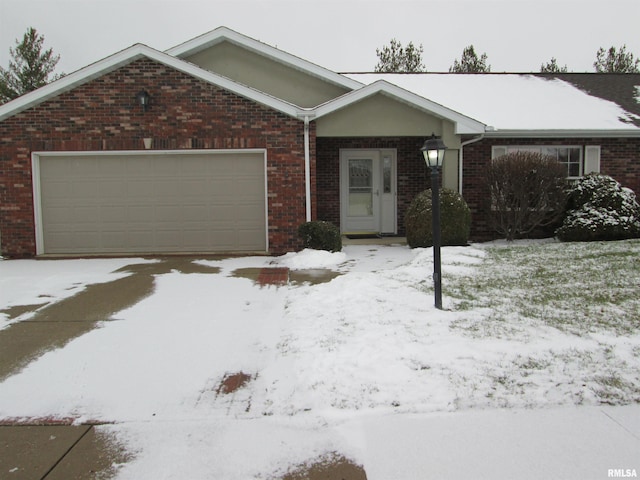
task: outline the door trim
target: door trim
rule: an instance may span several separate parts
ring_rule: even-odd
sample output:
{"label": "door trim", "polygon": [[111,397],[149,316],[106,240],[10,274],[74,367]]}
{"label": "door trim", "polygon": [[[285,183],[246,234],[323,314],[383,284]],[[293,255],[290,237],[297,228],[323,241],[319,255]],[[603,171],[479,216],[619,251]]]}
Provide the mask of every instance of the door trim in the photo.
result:
{"label": "door trim", "polygon": [[[361,149],[340,149],[339,162],[340,223],[341,232],[345,234],[381,234],[394,235],[398,233],[397,218],[397,149],[379,149],[363,148]],[[374,210],[377,214],[377,219],[374,219],[373,229],[355,228],[348,221],[349,173],[347,163],[349,159],[361,157],[370,156],[373,160],[376,171],[373,177],[376,183],[373,187],[375,203]],[[385,156],[391,159],[390,171],[387,176],[387,186],[390,190],[385,193],[385,176],[383,170]],[[388,225],[392,228],[382,228],[382,225]]]}

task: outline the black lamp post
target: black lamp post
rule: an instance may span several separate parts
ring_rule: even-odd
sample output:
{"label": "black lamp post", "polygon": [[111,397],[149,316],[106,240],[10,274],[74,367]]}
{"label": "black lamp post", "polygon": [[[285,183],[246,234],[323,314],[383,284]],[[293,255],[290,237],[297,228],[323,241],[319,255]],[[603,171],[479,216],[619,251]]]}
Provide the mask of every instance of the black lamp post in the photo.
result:
{"label": "black lamp post", "polygon": [[439,171],[442,166],[446,147],[441,138],[432,133],[431,137],[428,138],[421,149],[426,163],[431,170],[432,211],[433,248],[434,254],[434,274],[433,274],[435,298],[435,307],[442,310],[441,270],[441,237],[440,214],[439,181]]}

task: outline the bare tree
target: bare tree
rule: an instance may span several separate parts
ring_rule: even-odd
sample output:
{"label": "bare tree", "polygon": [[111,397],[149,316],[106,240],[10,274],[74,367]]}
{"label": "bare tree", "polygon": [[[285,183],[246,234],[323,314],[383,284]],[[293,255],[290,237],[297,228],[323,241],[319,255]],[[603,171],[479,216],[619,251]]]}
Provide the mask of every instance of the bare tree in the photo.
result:
{"label": "bare tree", "polygon": [[557,161],[557,159],[534,152],[519,151],[502,156],[493,160],[487,169],[486,178],[491,195],[491,222],[496,232],[510,240],[527,235],[537,228],[555,224],[562,218],[566,201],[566,167]]}

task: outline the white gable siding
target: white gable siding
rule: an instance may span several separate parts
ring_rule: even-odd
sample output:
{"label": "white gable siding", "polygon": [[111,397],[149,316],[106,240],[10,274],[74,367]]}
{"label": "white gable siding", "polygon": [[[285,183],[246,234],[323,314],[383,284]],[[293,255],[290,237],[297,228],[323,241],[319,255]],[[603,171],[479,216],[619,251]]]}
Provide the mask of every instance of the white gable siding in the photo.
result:
{"label": "white gable siding", "polygon": [[200,67],[261,91],[301,107],[310,108],[331,100],[349,91],[348,89],[260,55],[228,42],[222,42],[186,58],[186,60]]}

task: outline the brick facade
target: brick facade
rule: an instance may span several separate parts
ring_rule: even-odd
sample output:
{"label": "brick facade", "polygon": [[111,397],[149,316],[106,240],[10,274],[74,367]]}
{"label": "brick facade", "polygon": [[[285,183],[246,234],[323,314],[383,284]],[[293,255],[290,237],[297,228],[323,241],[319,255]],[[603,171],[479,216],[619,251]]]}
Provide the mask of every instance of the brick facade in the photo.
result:
{"label": "brick facade", "polygon": [[[154,150],[263,148],[267,150],[267,166],[269,243],[272,254],[300,249],[297,228],[305,219],[304,154],[304,126],[303,122],[150,60],[143,58],[0,122],[0,225],[2,254],[11,257],[27,257],[35,255],[35,234],[32,187],[31,153],[35,151],[75,151],[138,150],[145,149],[141,138],[152,137]],[[312,203],[315,204],[315,125],[310,126]],[[135,94],[143,88],[151,95],[150,105],[146,112],[136,103]]]}
{"label": "brick facade", "polygon": [[430,177],[420,150],[424,143],[425,137],[360,137],[356,138],[342,137],[319,137],[317,141],[317,191],[318,207],[317,216],[319,220],[326,220],[340,226],[340,187],[339,162],[341,149],[397,149],[397,189],[398,233],[404,236],[404,213],[413,199],[418,193],[430,187]]}
{"label": "brick facade", "polygon": [[[36,254],[31,161],[31,152],[69,151],[144,150],[143,138],[152,137],[154,150],[264,148],[267,152],[267,170],[268,234],[270,251],[275,254],[300,249],[301,243],[297,236],[297,228],[305,219],[304,122],[151,60],[142,58],[17,114],[0,122],[0,242],[3,256],[28,257]],[[395,149],[397,153],[397,188],[398,234],[404,234],[404,214],[412,199],[421,191],[430,187],[429,174],[420,153],[425,137],[316,137],[315,122],[310,123],[310,138],[312,217],[340,225],[340,149]],[[599,145],[601,149],[601,171],[640,194],[640,138],[572,138],[508,139],[486,138],[464,148],[462,193],[472,211],[472,240],[486,240],[495,237],[489,225],[489,195],[482,179],[494,145]],[[150,107],[144,112],[134,97],[143,88],[151,95]]]}
{"label": "brick facade", "polygon": [[468,145],[464,148],[462,193],[472,212],[472,222],[471,237],[475,240],[487,240],[495,238],[495,234],[490,227],[489,222],[490,196],[487,188],[479,179],[483,178],[485,170],[491,158],[492,146],[527,145],[542,145],[575,146],[597,145],[601,147],[600,172],[614,178],[624,186],[632,189],[638,196],[640,192],[640,138],[588,138],[502,139],[492,138]]}
{"label": "brick facade", "polygon": [[[492,145],[547,145],[570,146],[600,145],[601,149],[601,172],[611,176],[640,195],[640,139],[636,138],[555,138],[553,139],[487,139],[468,145],[464,149],[462,193],[472,212],[471,240],[482,241],[497,238],[489,223],[490,196],[486,187],[482,182],[484,171],[491,158]],[[398,233],[404,235],[404,214],[412,199],[421,191],[430,187],[429,175],[419,151],[424,141],[424,137],[396,137],[364,138],[322,137],[317,139],[317,179],[318,219],[330,221],[340,226],[340,182],[339,167],[340,149],[397,149]]]}

